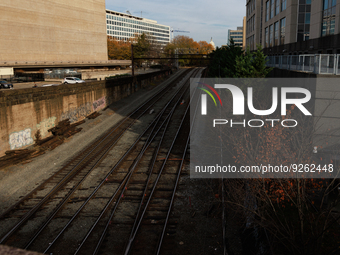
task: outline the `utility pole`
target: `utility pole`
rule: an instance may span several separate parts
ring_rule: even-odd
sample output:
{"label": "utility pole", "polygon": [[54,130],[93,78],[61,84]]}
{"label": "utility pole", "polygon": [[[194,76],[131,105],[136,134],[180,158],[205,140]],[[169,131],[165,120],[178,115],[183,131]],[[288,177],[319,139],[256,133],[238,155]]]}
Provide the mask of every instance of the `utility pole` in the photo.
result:
{"label": "utility pole", "polygon": [[131,44],[131,56],[132,70],[132,77],[134,77],[134,57],[133,48],[133,44]]}

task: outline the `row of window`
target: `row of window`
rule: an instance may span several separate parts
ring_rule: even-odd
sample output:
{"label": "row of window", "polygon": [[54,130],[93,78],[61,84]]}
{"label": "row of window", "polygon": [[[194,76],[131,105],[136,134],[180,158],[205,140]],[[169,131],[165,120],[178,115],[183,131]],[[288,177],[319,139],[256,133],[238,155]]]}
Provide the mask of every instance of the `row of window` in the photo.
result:
{"label": "row of window", "polygon": [[[130,38],[128,37],[117,36],[109,35],[109,36],[110,38],[118,40],[126,41]],[[166,42],[158,41],[158,43],[162,45],[165,45],[169,42]]]}
{"label": "row of window", "polygon": [[146,27],[150,27],[160,29],[169,30],[169,27],[161,25],[149,23],[145,22],[130,18],[126,18],[118,16],[112,15],[107,14],[106,17],[107,20],[112,20],[119,21],[132,24],[140,25]]}
{"label": "row of window", "polygon": [[247,33],[250,33],[254,31],[255,29],[255,13],[249,20],[248,18],[247,25]]}
{"label": "row of window", "polygon": [[324,0],[323,11],[322,23],[322,27],[321,36],[333,35],[335,32],[335,18],[336,4],[336,0]]}
{"label": "row of window", "polygon": [[286,22],[286,18],[284,18],[279,21],[265,28],[265,47],[271,47],[280,45],[285,43],[285,34]]}
{"label": "row of window", "polygon": [[310,32],[310,27],[311,7],[311,1],[309,0],[302,0],[304,1],[300,1],[299,5],[298,20],[298,26],[297,37],[297,41],[304,41],[309,40]]}
{"label": "row of window", "polygon": [[[130,37],[134,37],[135,34],[141,34],[140,32],[134,33],[121,31],[117,31],[111,30],[108,28],[107,30],[107,34],[110,35],[118,35]],[[154,39],[168,41],[169,43],[169,37],[165,37],[161,35],[153,33],[147,33],[150,35],[154,37],[156,38]]]}
{"label": "row of window", "polygon": [[[268,0],[266,3],[266,13],[265,20],[266,22],[272,18],[280,13],[281,10],[281,12],[285,10],[286,10],[287,0]],[[305,0],[308,1],[312,1],[310,0]]]}
{"label": "row of window", "polygon": [[233,39],[237,38],[241,38],[242,40],[243,36],[241,35],[236,35],[238,36],[231,35],[230,37],[234,38]]}
{"label": "row of window", "polygon": [[246,42],[247,48],[248,46],[251,51],[255,49],[255,44],[254,46],[255,42],[255,35],[251,35],[253,36],[248,37]]}
{"label": "row of window", "polygon": [[[133,37],[133,34],[129,33],[116,31],[108,30],[107,31],[107,35],[112,36],[118,36],[130,38]],[[157,37],[154,38],[158,41],[170,42],[169,41],[169,39]]]}
{"label": "row of window", "polygon": [[138,29],[142,29],[146,31],[151,31],[160,33],[164,33],[169,34],[169,28],[168,30],[164,30],[148,27],[146,27],[141,25],[137,25],[125,23],[117,21],[115,21],[107,20],[107,24],[112,25],[122,26],[124,27]]}
{"label": "row of window", "polygon": [[248,16],[255,10],[256,6],[256,0],[250,0],[247,5],[247,16]]}
{"label": "row of window", "polygon": [[[311,12],[311,0],[299,0],[298,12],[297,33],[297,41],[304,41],[309,40],[310,34]],[[334,35],[335,33],[335,24],[336,10],[337,0],[323,0],[323,6],[321,30],[321,36]],[[285,18],[268,26],[264,29],[265,35],[263,38],[265,39],[264,47],[271,47],[279,45],[284,44],[285,40],[285,36],[286,18]],[[265,2],[265,20],[267,21],[274,17],[286,8],[286,0],[269,0]],[[248,30],[247,28],[247,33],[253,30],[252,29],[251,17],[247,22]],[[247,45],[251,45],[251,37],[247,37]],[[260,43],[262,40],[260,37]]]}
{"label": "row of window", "polygon": [[115,26],[107,25],[107,29],[110,30],[122,31],[131,33],[133,34],[138,33],[142,34],[141,33],[145,32],[151,35],[162,37],[170,38],[170,35],[168,34],[158,33],[150,31],[145,31],[138,29],[127,28],[125,27]]}

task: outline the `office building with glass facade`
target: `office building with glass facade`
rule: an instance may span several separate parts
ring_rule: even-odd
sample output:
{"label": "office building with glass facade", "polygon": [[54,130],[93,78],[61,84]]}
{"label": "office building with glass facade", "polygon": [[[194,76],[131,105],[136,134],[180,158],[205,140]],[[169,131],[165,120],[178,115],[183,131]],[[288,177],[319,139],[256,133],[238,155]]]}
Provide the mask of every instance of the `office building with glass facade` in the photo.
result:
{"label": "office building with glass facade", "polygon": [[162,45],[165,45],[170,42],[170,27],[165,25],[158,24],[157,21],[152,20],[134,16],[130,14],[117,12],[116,11],[106,10],[106,15],[107,35],[112,38],[119,40],[127,40],[143,33],[150,35],[154,41]]}
{"label": "office building with glass facade", "polygon": [[293,0],[247,0],[247,18],[246,45],[255,51],[257,43],[261,45],[267,55],[284,54],[331,53],[340,53],[340,18],[340,0],[301,0],[297,1]]}

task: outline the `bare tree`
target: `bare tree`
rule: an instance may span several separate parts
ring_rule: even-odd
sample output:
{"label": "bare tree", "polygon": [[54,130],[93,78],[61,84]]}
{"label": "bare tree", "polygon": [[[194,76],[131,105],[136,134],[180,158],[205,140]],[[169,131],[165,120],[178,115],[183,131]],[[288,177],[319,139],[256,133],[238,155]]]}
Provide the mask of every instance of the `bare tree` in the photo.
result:
{"label": "bare tree", "polygon": [[[327,168],[332,167],[332,174],[337,172],[338,168],[335,161],[326,157],[319,148],[318,154],[313,153],[313,141],[317,127],[318,119],[314,118],[306,119],[293,105],[287,112],[286,116],[277,115],[272,119],[279,119],[278,124],[281,120],[294,118],[301,124],[294,128],[285,128],[280,125],[272,126],[272,123],[266,123],[262,128],[234,128],[224,129],[224,147],[230,149],[231,159],[240,166],[281,165],[308,168],[315,166],[315,178],[305,178],[304,174],[298,175],[292,173],[284,178],[262,178],[260,174],[247,179],[224,179],[227,207],[232,208],[242,216],[246,227],[260,229],[266,234],[267,238],[268,253],[277,254],[338,254],[340,245],[340,217],[339,210],[340,202],[338,192],[337,173],[330,178],[322,178]],[[272,97],[261,90],[261,96],[255,97],[262,99],[257,101],[257,108],[266,109],[270,107],[268,100],[263,99]],[[249,119],[255,116],[248,112],[244,118]],[[331,102],[324,108],[331,107]],[[231,96],[227,103],[232,101]]]}

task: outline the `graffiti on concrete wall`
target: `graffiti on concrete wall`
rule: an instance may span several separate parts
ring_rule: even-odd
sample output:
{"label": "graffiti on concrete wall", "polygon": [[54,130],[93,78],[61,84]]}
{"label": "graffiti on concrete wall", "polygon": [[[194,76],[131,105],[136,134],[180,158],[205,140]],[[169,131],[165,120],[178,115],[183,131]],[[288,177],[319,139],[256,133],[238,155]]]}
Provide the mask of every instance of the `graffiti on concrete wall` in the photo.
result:
{"label": "graffiti on concrete wall", "polygon": [[77,108],[73,108],[66,112],[63,112],[61,115],[60,121],[67,119],[69,119],[71,123],[73,123],[83,119],[87,116],[92,112],[92,105],[89,101],[88,103],[84,104]]}
{"label": "graffiti on concrete wall", "polygon": [[29,145],[33,143],[33,139],[31,136],[31,129],[29,128],[26,129],[18,132],[14,132],[10,134],[9,138],[9,142],[11,150]]}
{"label": "graffiti on concrete wall", "polygon": [[104,97],[101,98],[93,102],[93,110],[96,111],[103,109],[106,105],[106,98]]}
{"label": "graffiti on concrete wall", "polygon": [[38,124],[37,123],[36,128],[40,130],[40,133],[42,137],[46,137],[44,136],[48,135],[48,129],[49,129],[55,126],[55,123],[56,117],[51,117],[47,119],[45,119]]}

